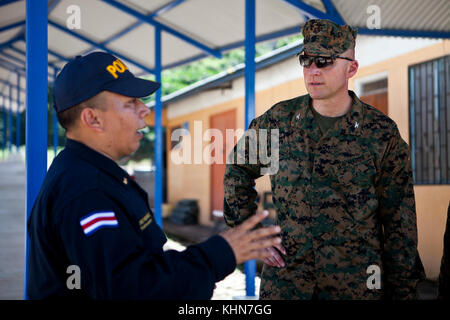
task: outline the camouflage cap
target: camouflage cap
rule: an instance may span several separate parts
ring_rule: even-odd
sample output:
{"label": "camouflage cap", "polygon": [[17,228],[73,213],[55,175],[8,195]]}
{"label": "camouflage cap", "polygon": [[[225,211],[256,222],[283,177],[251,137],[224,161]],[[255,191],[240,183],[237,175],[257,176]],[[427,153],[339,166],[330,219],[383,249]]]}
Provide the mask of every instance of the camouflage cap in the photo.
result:
{"label": "camouflage cap", "polygon": [[330,55],[335,55],[340,54],[349,49],[355,47],[355,41],[357,33],[357,29],[353,28],[348,25],[341,26],[329,20],[323,19],[310,19],[305,24],[302,31],[304,38],[303,42],[304,46],[303,51],[313,54]]}

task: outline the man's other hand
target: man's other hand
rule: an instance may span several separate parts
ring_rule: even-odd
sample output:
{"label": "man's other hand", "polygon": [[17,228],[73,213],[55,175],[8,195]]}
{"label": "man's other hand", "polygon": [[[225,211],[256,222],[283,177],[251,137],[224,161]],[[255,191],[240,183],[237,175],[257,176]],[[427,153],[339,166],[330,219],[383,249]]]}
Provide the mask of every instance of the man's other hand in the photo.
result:
{"label": "man's other hand", "polygon": [[285,263],[283,259],[280,254],[280,252],[286,255],[286,251],[282,245],[279,244],[272,247],[264,249],[271,254],[268,258],[264,258],[263,261],[266,264],[273,267],[278,267],[280,268],[285,266]]}

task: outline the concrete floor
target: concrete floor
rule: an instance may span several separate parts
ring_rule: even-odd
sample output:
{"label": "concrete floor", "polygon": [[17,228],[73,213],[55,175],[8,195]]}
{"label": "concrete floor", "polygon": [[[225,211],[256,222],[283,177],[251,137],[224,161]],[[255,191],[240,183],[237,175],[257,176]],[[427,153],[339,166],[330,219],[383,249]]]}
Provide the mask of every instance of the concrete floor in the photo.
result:
{"label": "concrete floor", "polygon": [[21,157],[17,154],[13,154],[6,160],[0,158],[0,299],[23,299],[24,273],[24,254],[25,232],[25,164]]}

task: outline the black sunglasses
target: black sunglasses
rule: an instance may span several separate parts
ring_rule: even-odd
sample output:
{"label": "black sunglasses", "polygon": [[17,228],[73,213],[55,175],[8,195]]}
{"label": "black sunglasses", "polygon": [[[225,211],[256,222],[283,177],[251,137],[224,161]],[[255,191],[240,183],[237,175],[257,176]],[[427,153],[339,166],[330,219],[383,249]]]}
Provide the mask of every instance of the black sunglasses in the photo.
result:
{"label": "black sunglasses", "polygon": [[343,59],[351,61],[355,60],[345,57],[333,55],[331,56],[311,56],[303,54],[298,54],[300,65],[303,67],[309,68],[313,62],[314,62],[318,69],[319,68],[323,68],[332,65],[337,58]]}

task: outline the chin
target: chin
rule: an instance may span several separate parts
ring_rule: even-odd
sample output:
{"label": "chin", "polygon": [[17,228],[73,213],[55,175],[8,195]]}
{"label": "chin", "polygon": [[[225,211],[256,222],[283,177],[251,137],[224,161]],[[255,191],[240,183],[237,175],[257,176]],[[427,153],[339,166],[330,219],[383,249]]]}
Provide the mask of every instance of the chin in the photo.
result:
{"label": "chin", "polygon": [[313,92],[308,92],[312,99],[321,100],[319,99],[324,99],[325,97],[325,95],[317,93],[318,92],[311,91]]}

